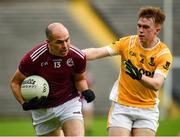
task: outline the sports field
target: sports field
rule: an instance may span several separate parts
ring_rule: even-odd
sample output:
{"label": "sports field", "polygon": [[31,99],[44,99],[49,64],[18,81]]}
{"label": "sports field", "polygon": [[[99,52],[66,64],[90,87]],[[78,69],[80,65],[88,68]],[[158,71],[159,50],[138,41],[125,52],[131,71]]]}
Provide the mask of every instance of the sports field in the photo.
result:
{"label": "sports field", "polygon": [[[31,124],[31,119],[27,118],[2,118],[0,120],[0,136],[34,136],[35,134],[34,130]],[[161,120],[160,123],[159,129],[157,135],[160,136],[177,136],[180,131],[180,118],[178,119],[171,119]],[[106,123],[106,117],[96,117],[94,121],[93,122],[92,130],[90,134],[87,134],[87,136],[107,136]]]}

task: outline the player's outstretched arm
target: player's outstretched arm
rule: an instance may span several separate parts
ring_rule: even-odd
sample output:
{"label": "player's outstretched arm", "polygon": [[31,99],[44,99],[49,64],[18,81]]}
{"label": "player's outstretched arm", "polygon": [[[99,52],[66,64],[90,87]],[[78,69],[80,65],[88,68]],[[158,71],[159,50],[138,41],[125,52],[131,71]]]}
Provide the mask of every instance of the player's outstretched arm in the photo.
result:
{"label": "player's outstretched arm", "polygon": [[88,60],[93,60],[105,57],[110,56],[110,55],[106,47],[101,47],[103,48],[90,48],[81,50],[86,54],[87,61]]}

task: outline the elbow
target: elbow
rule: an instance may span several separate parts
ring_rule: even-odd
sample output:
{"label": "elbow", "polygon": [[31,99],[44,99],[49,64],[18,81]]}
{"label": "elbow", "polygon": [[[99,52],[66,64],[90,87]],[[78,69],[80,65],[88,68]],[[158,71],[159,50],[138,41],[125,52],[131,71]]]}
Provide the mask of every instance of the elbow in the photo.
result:
{"label": "elbow", "polygon": [[88,55],[87,53],[86,55],[86,59],[87,61],[91,61],[95,59],[93,57]]}
{"label": "elbow", "polygon": [[154,92],[155,91],[157,91],[161,88],[155,87],[153,87]]}
{"label": "elbow", "polygon": [[12,91],[14,91],[15,88],[20,85],[19,83],[12,78],[10,81],[9,85]]}
{"label": "elbow", "polygon": [[153,88],[153,90],[157,91],[161,88],[162,84],[158,82],[156,83],[154,83]]}
{"label": "elbow", "polygon": [[11,79],[9,85],[12,90],[14,84],[13,79]]}
{"label": "elbow", "polygon": [[86,60],[91,60],[89,53],[90,54],[88,51],[88,49],[84,49],[84,50],[81,51],[86,55]]}
{"label": "elbow", "polygon": [[153,89],[151,90],[158,91],[162,86],[164,81],[164,77],[157,77],[157,76],[153,78],[149,78],[149,77],[143,75],[142,80],[143,81],[143,85],[144,85],[148,88]]}
{"label": "elbow", "polygon": [[14,92],[15,87],[16,89],[16,84],[14,82],[10,82],[10,85],[9,85],[11,89],[12,92]]}
{"label": "elbow", "polygon": [[82,50],[86,56],[86,59],[90,61],[100,58],[101,58],[101,51],[98,51],[98,48],[88,48],[90,49],[86,49]]}

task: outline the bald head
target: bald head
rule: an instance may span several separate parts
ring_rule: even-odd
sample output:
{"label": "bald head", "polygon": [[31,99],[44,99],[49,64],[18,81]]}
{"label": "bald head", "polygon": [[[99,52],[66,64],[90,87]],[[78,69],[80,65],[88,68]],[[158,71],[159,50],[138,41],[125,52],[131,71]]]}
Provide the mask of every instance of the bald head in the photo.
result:
{"label": "bald head", "polygon": [[48,40],[51,40],[55,37],[53,36],[58,36],[63,38],[64,37],[69,36],[69,33],[67,29],[63,24],[59,23],[51,23],[51,25],[50,23],[46,29],[46,36]]}

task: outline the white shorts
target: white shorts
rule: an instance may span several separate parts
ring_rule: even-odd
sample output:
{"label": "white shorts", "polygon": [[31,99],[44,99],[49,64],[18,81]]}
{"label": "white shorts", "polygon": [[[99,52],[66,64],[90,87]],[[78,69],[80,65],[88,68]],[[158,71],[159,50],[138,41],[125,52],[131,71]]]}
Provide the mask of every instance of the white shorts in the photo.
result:
{"label": "white shorts", "polygon": [[94,102],[86,103],[88,102],[84,99],[82,99],[82,107],[84,111],[89,111],[94,110]]}
{"label": "white shorts", "polygon": [[113,102],[111,108],[109,112],[108,120],[108,124],[107,126],[108,128],[113,127],[122,127],[128,129],[130,132],[132,128],[147,128],[151,129],[156,132],[157,129],[159,124],[158,122],[159,118],[159,111],[157,106],[154,108],[147,109],[141,108],[137,108],[125,106],[119,104],[115,102]]}
{"label": "white shorts", "polygon": [[79,97],[76,97],[61,105],[54,107],[46,109],[31,110],[32,114],[33,125],[35,129],[37,135],[43,135],[51,132],[61,127],[61,126],[66,120],[75,119],[81,120],[83,123],[82,108],[82,102],[81,102]]}

